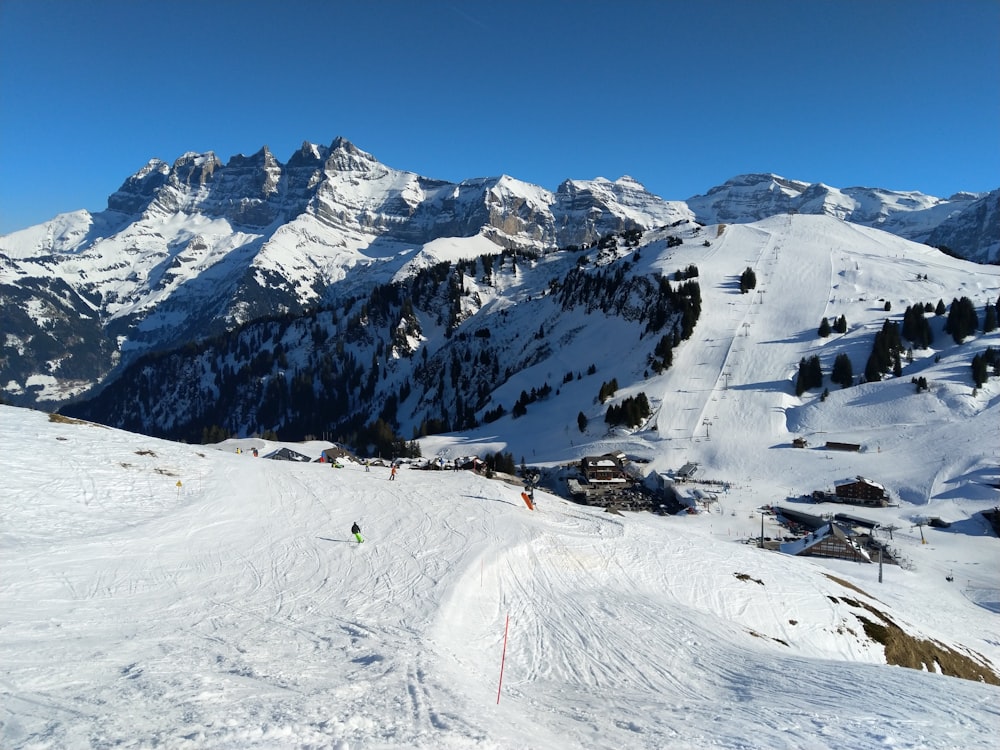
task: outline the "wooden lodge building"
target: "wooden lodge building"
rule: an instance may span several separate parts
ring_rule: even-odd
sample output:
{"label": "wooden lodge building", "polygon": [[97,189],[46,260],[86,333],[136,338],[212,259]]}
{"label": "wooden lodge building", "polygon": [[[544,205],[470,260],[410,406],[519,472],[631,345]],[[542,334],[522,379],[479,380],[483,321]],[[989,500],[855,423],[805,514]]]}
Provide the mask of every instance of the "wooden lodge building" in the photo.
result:
{"label": "wooden lodge building", "polygon": [[832,450],[852,452],[860,452],[862,447],[860,444],[849,443],[843,442],[829,441],[825,443],[826,450]]}
{"label": "wooden lodge building", "polygon": [[784,543],[779,546],[779,550],[784,553],[799,556],[811,556],[850,560],[865,563],[871,563],[872,559],[866,550],[848,536],[847,532],[840,526],[834,523],[829,523],[804,537],[795,541]]}
{"label": "wooden lodge building", "polygon": [[859,505],[878,507],[884,507],[889,504],[890,498],[884,486],[858,475],[855,480],[835,485],[835,496],[838,501]]}
{"label": "wooden lodge building", "polygon": [[586,482],[593,484],[608,484],[625,485],[630,481],[624,467],[624,457],[617,454],[605,454],[601,456],[590,456],[582,458],[580,467],[581,473]]}

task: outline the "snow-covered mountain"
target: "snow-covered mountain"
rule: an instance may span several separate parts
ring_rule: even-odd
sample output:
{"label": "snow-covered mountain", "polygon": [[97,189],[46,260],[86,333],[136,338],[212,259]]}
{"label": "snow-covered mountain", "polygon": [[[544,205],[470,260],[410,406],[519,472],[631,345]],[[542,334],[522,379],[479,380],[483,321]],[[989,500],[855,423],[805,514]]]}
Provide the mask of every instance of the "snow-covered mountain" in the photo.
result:
{"label": "snow-covered mountain", "polygon": [[[1000,584],[996,563],[999,541],[981,514],[1000,501],[996,469],[998,378],[974,395],[962,376],[963,349],[947,346],[914,362],[932,389],[917,394],[909,382],[876,383],[796,400],[783,388],[796,338],[818,348],[851,349],[850,335],[823,343],[775,324],[796,307],[782,292],[787,249],[762,244],[760,292],[747,299],[723,283],[704,286],[731,301],[699,322],[710,334],[686,350],[650,427],[629,433],[575,425],[580,393],[536,402],[521,420],[498,420],[482,431],[421,440],[428,459],[507,450],[555,473],[570,451],[625,448],[647,477],[690,460],[701,470],[686,487],[719,496],[696,513],[666,516],[581,506],[537,489],[534,512],[520,500],[521,480],[462,471],[419,471],[407,464],[391,482],[388,468],[265,460],[282,446],[316,459],[329,442],[288,443],[246,438],[209,446],[189,446],[0,405],[0,451],[4,464],[4,521],[0,534],[0,745],[11,750],[92,747],[407,749],[411,748],[700,750],[704,748],[867,750],[874,747],[980,750],[994,747],[1000,718]],[[844,512],[844,506],[803,504],[800,495],[858,473],[885,482],[899,506],[848,510],[883,525],[876,533],[906,565],[795,557],[740,542],[790,533],[758,510],[770,504],[821,514]],[[832,269],[838,310],[872,307],[866,284],[880,267],[875,255],[805,275],[808,292]],[[928,281],[893,279],[891,289],[937,284],[948,268],[930,265]],[[823,450],[825,439],[863,440],[859,454]],[[810,320],[827,299],[804,294],[799,317]],[[813,445],[793,450],[790,434],[808,435]],[[948,521],[948,529],[917,525],[931,515]],[[366,541],[358,546],[348,531],[357,520]],[[602,358],[601,378],[616,371]],[[586,377],[575,390],[595,391]]]}
{"label": "snow-covered mountain", "polygon": [[990,192],[974,201],[966,208],[950,215],[932,230],[926,241],[933,246],[947,248],[951,252],[961,257],[978,262],[996,264],[1000,263],[1000,189]]}
{"label": "snow-covered mountain", "polygon": [[302,312],[368,293],[376,285],[442,260],[442,242],[449,258],[504,252],[537,255],[592,245],[603,237],[687,223],[743,223],[779,213],[822,213],[950,248],[951,253],[981,261],[997,261],[997,191],[983,197],[963,194],[944,200],[918,194],[854,188],[842,191],[767,175],[742,176],[689,201],[664,201],[630,178],[565,181],[554,193],[507,176],[450,183],[387,167],[340,137],[328,147],[306,143],[284,165],[266,148],[251,156],[236,155],[224,164],[212,153],[184,155],[171,164],[155,159],[125,181],[102,213],[75,212],[0,238],[0,309],[5,333],[0,361],[0,386],[6,399],[25,404],[44,402],[55,405],[88,391],[116,368],[148,352],[167,350],[222,333],[250,320]]}
{"label": "snow-covered mountain", "polygon": [[506,176],[447,183],[392,169],[340,138],[328,148],[306,144],[283,166],[266,148],[251,157],[235,156],[225,166],[212,154],[185,154],[172,165],[153,159],[109,198],[107,211],[95,215],[82,211],[0,238],[0,289],[5,338],[0,376],[6,397],[21,403],[58,402],[88,389],[121,360],[182,345],[257,318],[298,312],[370,289],[410,265],[422,265],[428,247],[438,240],[479,238],[464,251],[472,255],[503,250],[537,252],[565,245],[588,244],[607,234],[668,223],[690,216],[682,204],[661,201],[632,180],[567,181],[555,194]]}
{"label": "snow-covered mountain", "polygon": [[[702,225],[681,217],[663,228],[616,232],[585,248],[500,251],[487,236],[440,237],[419,247],[362,259],[343,279],[347,292],[304,314],[272,315],[185,348],[141,356],[94,400],[77,406],[140,432],[191,436],[205,424],[240,437],[197,447],[0,405],[0,441],[6,496],[0,551],[1,745],[13,748],[113,746],[142,747],[526,748],[988,748],[995,744],[1000,656],[998,541],[984,514],[999,505],[1000,378],[995,372],[1000,267],[960,260],[918,243],[828,215],[785,213],[752,222]],[[380,444],[381,430],[415,439],[425,461],[504,454],[538,469],[544,480],[533,512],[521,501],[521,478],[406,468],[391,482],[386,467],[269,461],[262,457],[284,446],[316,458],[329,441],[281,442],[271,433],[360,434],[359,451]],[[676,487],[693,512],[670,516],[580,506],[561,498],[583,457],[621,452],[648,488],[677,480],[681,466],[697,467],[693,479]],[[824,517],[847,512],[848,534],[870,533],[901,565],[799,557],[739,542],[792,535],[773,510]],[[885,488],[893,504],[863,509],[806,499],[860,476]],[[624,204],[631,188],[598,182],[576,193],[580,211],[613,190]],[[885,372],[863,379],[881,339],[889,345]],[[798,389],[797,374],[814,358],[823,382]],[[609,419],[638,401],[649,405],[636,422]],[[843,389],[830,376],[845,357],[855,374]],[[367,538],[359,547],[346,532],[356,520]],[[960,330],[959,312],[969,306],[979,318]],[[993,361],[978,384],[974,362]],[[894,324],[916,337],[893,341]]]}
{"label": "snow-covered mountain", "polygon": [[982,263],[1000,263],[1000,189],[986,194],[960,193],[945,200],[913,191],[904,192],[860,187],[839,189],[820,183],[813,184],[787,179],[771,174],[749,174],[734,178],[702,195],[689,198],[686,203],[701,223],[745,223],[784,213],[817,214],[829,215],[849,222],[879,229],[917,242],[945,248],[959,257]]}

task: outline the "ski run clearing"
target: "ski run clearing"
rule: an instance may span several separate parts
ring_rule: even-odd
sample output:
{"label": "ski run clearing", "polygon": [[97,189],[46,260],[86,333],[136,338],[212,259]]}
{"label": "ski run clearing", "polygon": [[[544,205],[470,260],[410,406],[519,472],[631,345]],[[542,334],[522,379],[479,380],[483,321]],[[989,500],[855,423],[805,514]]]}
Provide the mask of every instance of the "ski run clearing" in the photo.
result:
{"label": "ski run clearing", "polygon": [[[717,538],[712,527],[728,519],[614,515],[538,492],[538,510],[529,511],[519,497],[520,487],[467,472],[403,471],[391,482],[387,468],[271,461],[234,451],[169,443],[88,424],[51,422],[41,413],[0,406],[0,450],[4,465],[0,647],[3,747],[626,748],[964,748],[993,746],[998,725],[1000,687],[886,664],[883,648],[864,635],[862,603],[883,612],[910,634],[947,644],[981,662],[1000,663],[997,615],[962,595],[962,581],[951,585],[892,566],[879,586],[874,567],[847,563],[818,564]],[[942,560],[958,553],[961,536],[931,545]],[[348,531],[358,520],[367,541],[359,546]],[[499,680],[506,628],[507,638],[502,687]],[[318,455],[320,445],[295,447]]]}
{"label": "ski run clearing", "polygon": [[[800,358],[820,353],[826,374],[836,353],[849,352],[858,374],[881,323],[910,304],[969,294],[979,306],[1000,294],[999,269],[958,261],[917,244],[825,217],[781,216],[751,225],[704,228],[712,244],[643,250],[642,262],[667,274],[696,262],[705,304],[694,337],[678,346],[672,369],[647,379],[620,322],[585,317],[558,322],[565,330],[591,325],[597,377],[565,383],[560,396],[467,434],[422,439],[423,456],[450,458],[501,450],[549,468],[617,449],[644,462],[648,472],[666,473],[690,462],[729,487],[707,511],[681,516],[607,512],[537,491],[534,512],[521,501],[522,485],[465,471],[419,471],[405,465],[392,482],[387,468],[265,460],[281,444],[246,438],[206,447],[178,444],[0,405],[0,746],[6,748],[335,748],[339,750],[441,750],[735,748],[748,749],[993,748],[1000,729],[1000,686],[941,674],[959,669],[1000,672],[1000,544],[981,514],[999,504],[1000,379],[972,392],[969,364],[973,351],[1000,344],[997,331],[957,347],[935,322],[935,349],[917,353],[900,378],[795,397],[792,385]],[[763,505],[784,505],[859,474],[886,485],[896,504],[856,512],[896,531],[893,542],[906,566],[879,565],[796,557],[740,543],[760,534]],[[624,385],[617,398],[645,391],[655,412],[638,431],[607,430],[595,399],[600,381],[616,375]],[[920,670],[891,665],[884,642],[895,627],[919,654],[936,653]],[[504,398],[563,374],[527,371],[513,379]],[[851,330],[823,341],[814,334],[822,317],[846,316]],[[759,283],[753,294],[739,294],[738,276],[753,267]],[[856,454],[822,450],[828,440],[864,444]],[[315,459],[328,442],[286,445]],[[855,509],[799,502],[802,510],[818,513]],[[928,377],[930,392],[916,394],[913,376]],[[950,521],[948,529],[920,525],[930,516]],[[582,404],[591,423],[583,434],[576,425]],[[349,531],[356,520],[366,541],[357,545]],[[785,533],[766,515],[766,536]],[[805,450],[790,448],[795,436],[810,440]]]}

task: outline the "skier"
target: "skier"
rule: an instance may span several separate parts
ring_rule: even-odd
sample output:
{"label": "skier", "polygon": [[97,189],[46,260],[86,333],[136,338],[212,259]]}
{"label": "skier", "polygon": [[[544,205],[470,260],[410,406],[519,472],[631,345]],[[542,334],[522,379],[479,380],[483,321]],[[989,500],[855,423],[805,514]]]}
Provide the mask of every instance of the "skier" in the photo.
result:
{"label": "skier", "polygon": [[351,531],[354,535],[358,543],[362,543],[364,541],[361,535],[361,531],[359,525],[355,521],[352,526]]}
{"label": "skier", "polygon": [[394,463],[391,468],[390,475],[390,481],[395,480],[396,475],[397,471],[397,467]]}

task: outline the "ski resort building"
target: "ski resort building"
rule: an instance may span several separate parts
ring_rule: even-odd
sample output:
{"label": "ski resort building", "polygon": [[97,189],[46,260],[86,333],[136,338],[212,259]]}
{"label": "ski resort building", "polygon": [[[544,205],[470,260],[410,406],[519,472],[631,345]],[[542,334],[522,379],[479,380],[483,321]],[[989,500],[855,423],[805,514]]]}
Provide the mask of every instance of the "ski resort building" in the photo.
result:
{"label": "ski resort building", "polygon": [[306,463],[313,461],[310,457],[285,447],[279,449],[262,457],[267,459],[300,462]]}
{"label": "ski resort building", "polygon": [[687,481],[693,478],[698,471],[699,465],[693,462],[687,462],[676,473],[676,478],[680,481]]}
{"label": "ski resort building", "polygon": [[628,483],[628,477],[625,471],[622,457],[614,454],[605,454],[597,457],[584,457],[581,461],[581,473],[586,481],[593,484],[619,484],[623,485]]}
{"label": "ski resort building", "polygon": [[784,553],[799,556],[812,556],[851,560],[864,563],[872,562],[870,555],[856,542],[849,537],[847,532],[840,526],[834,523],[829,523],[804,537],[795,541],[780,544],[779,550]]}
{"label": "ski resort building", "polygon": [[826,449],[851,452],[861,452],[861,445],[859,444],[841,442],[829,441],[825,445]]}
{"label": "ski resort building", "polygon": [[858,475],[855,480],[835,485],[835,497],[837,501],[870,506],[883,507],[889,504],[890,498],[884,486]]}

